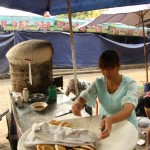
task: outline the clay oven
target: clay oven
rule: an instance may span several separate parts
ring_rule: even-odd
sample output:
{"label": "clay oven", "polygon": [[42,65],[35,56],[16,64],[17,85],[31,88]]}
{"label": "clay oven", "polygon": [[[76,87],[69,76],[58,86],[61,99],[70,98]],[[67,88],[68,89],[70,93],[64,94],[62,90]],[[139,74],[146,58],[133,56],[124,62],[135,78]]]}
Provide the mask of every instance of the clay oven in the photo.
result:
{"label": "clay oven", "polygon": [[29,40],[18,44],[13,47],[7,52],[6,56],[9,62],[10,75],[11,79],[12,90],[18,92],[22,92],[23,88],[27,87],[29,89],[30,93],[35,93],[39,92],[46,93],[49,85],[51,85],[53,76],[52,75],[52,62],[53,48],[51,43],[47,41],[43,40]]}

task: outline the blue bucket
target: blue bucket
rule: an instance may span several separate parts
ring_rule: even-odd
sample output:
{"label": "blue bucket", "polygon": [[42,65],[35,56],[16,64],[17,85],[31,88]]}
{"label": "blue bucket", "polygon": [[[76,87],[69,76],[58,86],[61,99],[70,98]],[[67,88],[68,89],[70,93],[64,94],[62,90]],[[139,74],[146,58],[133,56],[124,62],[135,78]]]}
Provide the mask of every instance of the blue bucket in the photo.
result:
{"label": "blue bucket", "polygon": [[144,92],[146,92],[150,91],[150,83],[145,83],[144,86]]}

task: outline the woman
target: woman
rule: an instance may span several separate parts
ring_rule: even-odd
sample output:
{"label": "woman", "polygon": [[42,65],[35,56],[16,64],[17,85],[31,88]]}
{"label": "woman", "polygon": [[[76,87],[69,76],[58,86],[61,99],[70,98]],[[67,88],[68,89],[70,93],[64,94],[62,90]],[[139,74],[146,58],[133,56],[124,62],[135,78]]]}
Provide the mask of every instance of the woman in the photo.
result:
{"label": "woman", "polygon": [[147,92],[138,99],[138,104],[135,110],[136,112],[138,123],[138,127],[143,128],[147,128],[147,137],[145,150],[150,150],[150,91]]}
{"label": "woman", "polygon": [[88,87],[85,91],[81,92],[80,96],[75,100],[72,107],[72,111],[75,115],[80,116],[82,116],[80,112],[83,107],[87,102],[88,105],[95,106],[96,101],[96,97],[98,97],[100,104],[100,112],[99,112],[101,117],[106,116],[101,122],[100,127],[100,128],[104,129],[101,133],[101,138],[105,138],[109,136],[110,133],[112,128],[112,124],[120,122],[127,119],[129,121],[137,128],[137,123],[135,111],[135,108],[137,104],[137,85],[135,81],[128,77],[122,76],[124,75],[119,74],[120,64],[119,57],[116,51],[110,50],[103,52],[99,59],[99,67],[104,77],[98,78]]}

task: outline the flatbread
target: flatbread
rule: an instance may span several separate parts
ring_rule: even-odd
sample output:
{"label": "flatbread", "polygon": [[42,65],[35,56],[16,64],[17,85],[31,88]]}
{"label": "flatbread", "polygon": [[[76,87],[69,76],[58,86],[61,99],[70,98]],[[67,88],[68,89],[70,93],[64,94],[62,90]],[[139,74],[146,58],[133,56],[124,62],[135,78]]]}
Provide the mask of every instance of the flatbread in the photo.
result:
{"label": "flatbread", "polygon": [[72,128],[74,126],[69,123],[64,121],[53,120],[49,122],[51,125],[55,125],[59,126]]}
{"label": "flatbread", "polygon": [[67,148],[66,147],[61,145],[55,144],[54,148],[55,146],[55,150],[67,150]]}
{"label": "flatbread", "polygon": [[89,150],[94,150],[94,148],[88,145],[83,145],[79,147],[84,148],[85,148]]}
{"label": "flatbread", "polygon": [[55,150],[55,149],[54,145],[46,144],[37,144],[36,146],[36,150]]}
{"label": "flatbread", "polygon": [[[84,145],[77,147],[66,147],[61,145],[55,144],[56,145],[44,144],[39,144],[36,146],[37,150],[96,150],[90,146],[86,145]],[[73,126],[73,125],[69,123],[64,121],[52,120],[49,122],[51,125],[54,125],[66,127],[72,128]]]}
{"label": "flatbread", "polygon": [[88,150],[85,148],[80,147],[77,147],[73,148],[73,150]]}

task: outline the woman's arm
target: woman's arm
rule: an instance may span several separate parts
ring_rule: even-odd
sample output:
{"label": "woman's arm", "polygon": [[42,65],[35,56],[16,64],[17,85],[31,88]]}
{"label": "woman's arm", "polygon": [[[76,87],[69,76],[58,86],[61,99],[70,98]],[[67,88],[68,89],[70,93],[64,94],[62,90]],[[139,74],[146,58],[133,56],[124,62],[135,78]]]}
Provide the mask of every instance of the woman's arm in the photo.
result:
{"label": "woman's arm", "polygon": [[84,107],[86,103],[91,102],[87,105],[94,106],[95,106],[97,94],[97,90],[95,80],[87,89],[81,92],[79,97],[75,100],[72,107],[72,111],[74,115],[81,116],[81,111]]}
{"label": "woman's arm", "polygon": [[126,119],[130,116],[132,112],[135,107],[134,105],[130,103],[126,103],[125,105],[124,103],[124,106],[122,110],[115,114],[111,116],[107,117],[101,121],[100,128],[104,128],[104,129],[101,133],[101,138],[105,138],[109,136],[110,133],[112,128],[112,124],[120,122]]}
{"label": "woman's arm", "polygon": [[120,122],[126,119],[130,116],[132,112],[135,108],[135,106],[134,105],[130,103],[126,103],[126,105],[125,103],[123,109],[114,115],[113,115],[110,117],[112,121],[112,123],[115,123]]}

